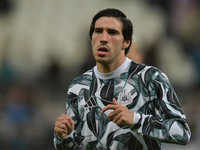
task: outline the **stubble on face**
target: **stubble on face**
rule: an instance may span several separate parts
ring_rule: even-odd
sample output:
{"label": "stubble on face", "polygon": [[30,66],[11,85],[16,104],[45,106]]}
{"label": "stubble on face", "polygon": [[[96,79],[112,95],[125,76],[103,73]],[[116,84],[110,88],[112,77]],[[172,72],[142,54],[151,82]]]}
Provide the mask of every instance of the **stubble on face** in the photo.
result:
{"label": "stubble on face", "polygon": [[92,37],[92,44],[93,54],[97,64],[101,65],[105,67],[105,66],[115,62],[116,63],[120,63],[124,61],[125,60],[125,56],[124,52],[123,47],[124,38],[122,34],[122,24],[118,19],[111,17],[102,17],[98,19],[95,24],[95,28]]}

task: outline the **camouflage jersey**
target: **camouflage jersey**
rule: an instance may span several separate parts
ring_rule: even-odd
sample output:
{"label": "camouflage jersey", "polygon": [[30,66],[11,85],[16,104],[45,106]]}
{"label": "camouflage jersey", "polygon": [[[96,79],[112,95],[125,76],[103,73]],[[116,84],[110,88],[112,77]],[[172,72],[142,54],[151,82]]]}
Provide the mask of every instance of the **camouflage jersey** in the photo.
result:
{"label": "camouflage jersey", "polygon": [[[181,144],[184,145],[189,142],[191,134],[190,130],[186,121],[186,117],[182,109],[176,94],[166,75],[158,69],[154,67],[136,63],[127,58],[126,61],[117,69],[110,73],[104,74],[98,72],[96,66],[79,77],[74,80],[70,86],[67,93],[66,110],[66,114],[72,117],[75,124],[75,128],[73,132],[62,140],[54,132],[54,145],[57,150],[69,150],[73,149],[80,150],[84,149],[91,150],[161,150],[161,142]],[[102,114],[101,111],[107,104],[113,104],[113,98],[116,98],[117,102],[125,106],[134,113],[133,124],[131,127],[124,125],[118,125],[109,120],[108,115],[112,110],[109,110]]]}

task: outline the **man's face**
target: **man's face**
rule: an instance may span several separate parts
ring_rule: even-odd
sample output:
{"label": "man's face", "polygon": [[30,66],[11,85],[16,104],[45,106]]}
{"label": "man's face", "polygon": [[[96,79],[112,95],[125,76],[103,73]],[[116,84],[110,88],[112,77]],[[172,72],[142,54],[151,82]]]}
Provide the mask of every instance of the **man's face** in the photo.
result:
{"label": "man's face", "polygon": [[128,47],[128,43],[124,41],[124,38],[122,32],[122,28],[123,24],[117,19],[112,17],[101,17],[96,21],[93,34],[92,35],[92,44],[93,54],[98,66],[98,63],[105,65],[107,65],[111,63],[121,63],[121,59],[122,61],[125,57],[124,50]]}

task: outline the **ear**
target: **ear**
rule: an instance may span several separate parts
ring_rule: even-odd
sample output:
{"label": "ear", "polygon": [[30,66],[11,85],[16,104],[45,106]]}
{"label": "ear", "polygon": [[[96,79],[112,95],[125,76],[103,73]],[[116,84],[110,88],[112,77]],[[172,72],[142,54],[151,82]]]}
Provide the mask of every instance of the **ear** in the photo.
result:
{"label": "ear", "polygon": [[130,40],[125,40],[123,43],[122,49],[126,49],[130,44]]}

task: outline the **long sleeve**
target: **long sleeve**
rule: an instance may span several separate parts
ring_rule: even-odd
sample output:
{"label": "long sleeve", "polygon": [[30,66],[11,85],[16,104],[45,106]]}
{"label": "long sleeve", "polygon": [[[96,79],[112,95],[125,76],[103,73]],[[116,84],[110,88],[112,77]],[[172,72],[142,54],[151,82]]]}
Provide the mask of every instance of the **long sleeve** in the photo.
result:
{"label": "long sleeve", "polygon": [[[83,112],[83,108],[79,108],[79,110],[78,109],[78,96],[72,93],[68,93],[67,95],[66,112],[67,115],[71,116],[75,123],[75,129],[77,130],[72,131],[72,133],[66,137],[62,139],[60,139],[54,132],[54,145],[56,149],[57,150],[74,150],[74,149],[78,150],[82,148],[82,144],[83,138],[80,134],[77,133],[78,130],[79,132],[81,128],[80,124],[81,120],[81,117],[78,112],[82,110]],[[80,112],[82,115],[83,113]]]}
{"label": "long sleeve", "polygon": [[159,71],[158,72],[154,72],[154,74],[151,79],[147,80],[146,79],[147,90],[149,101],[144,104],[135,114],[137,118],[138,122],[132,128],[133,131],[140,135],[146,136],[147,137],[161,142],[181,144],[184,145],[188,143],[190,139],[191,135],[191,133],[188,125],[186,121],[186,117],[182,109],[176,94],[173,88],[165,74]]}

